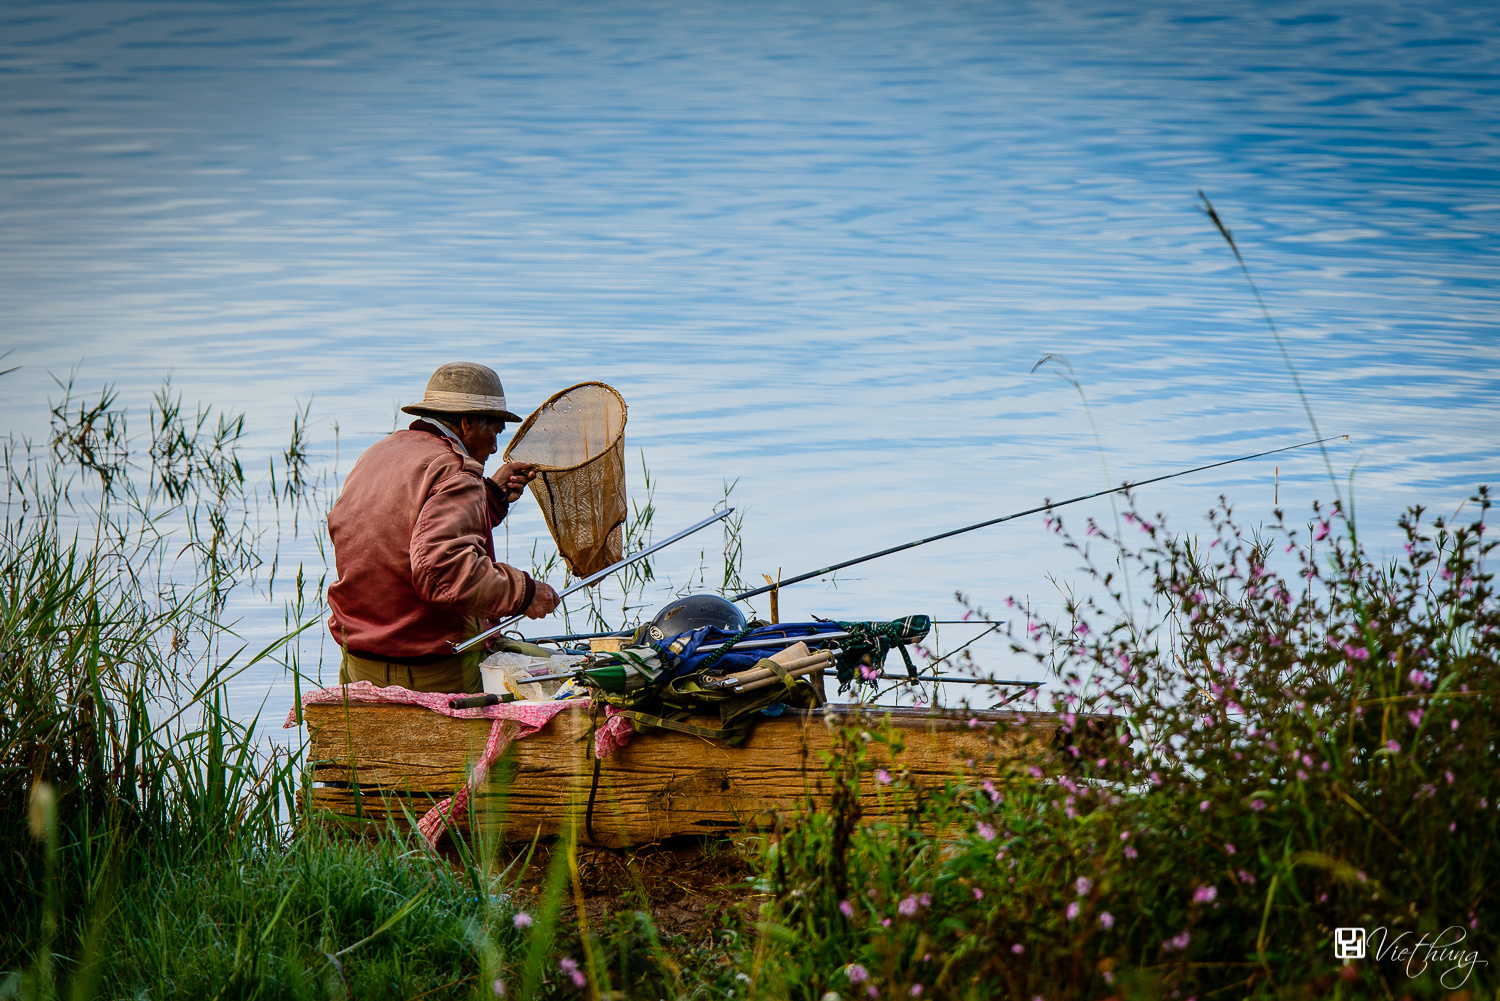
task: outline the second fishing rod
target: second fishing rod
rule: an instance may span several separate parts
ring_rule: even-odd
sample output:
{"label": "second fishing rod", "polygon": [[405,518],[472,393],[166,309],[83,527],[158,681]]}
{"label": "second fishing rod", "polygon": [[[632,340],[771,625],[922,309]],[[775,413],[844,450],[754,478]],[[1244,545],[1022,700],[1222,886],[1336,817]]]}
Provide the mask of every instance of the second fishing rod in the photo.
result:
{"label": "second fishing rod", "polygon": [[1198,466],[1134,482],[1127,482],[1118,487],[1101,490],[1059,501],[1051,502],[890,547],[730,596],[732,601],[742,601],[770,591],[795,584],[849,567],[924,545],[1016,519],[1191,474],[1280,453],[1321,444],[1341,438],[1347,440],[1348,435],[1336,435]]}

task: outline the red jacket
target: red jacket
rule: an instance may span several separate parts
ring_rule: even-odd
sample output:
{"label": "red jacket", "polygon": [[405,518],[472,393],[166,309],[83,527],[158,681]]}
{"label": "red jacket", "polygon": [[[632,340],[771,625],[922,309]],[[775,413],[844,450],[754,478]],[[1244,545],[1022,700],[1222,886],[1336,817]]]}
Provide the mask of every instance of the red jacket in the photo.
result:
{"label": "red jacket", "polygon": [[376,657],[426,660],[453,655],[450,644],[473,635],[485,624],[522,612],[535,594],[535,583],[526,573],[495,561],[492,534],[509,508],[499,488],[483,476],[483,466],[459,451],[448,439],[421,421],[374,444],[355,463],[328,518],[339,579],[328,588],[329,626],[336,641],[347,649]]}

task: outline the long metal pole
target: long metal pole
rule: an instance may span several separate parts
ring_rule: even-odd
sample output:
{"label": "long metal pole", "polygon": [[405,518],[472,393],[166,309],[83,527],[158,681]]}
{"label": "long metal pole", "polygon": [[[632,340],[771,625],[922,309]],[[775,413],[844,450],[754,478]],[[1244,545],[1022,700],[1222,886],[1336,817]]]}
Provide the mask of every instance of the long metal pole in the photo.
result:
{"label": "long metal pole", "polygon": [[[655,552],[726,517],[734,511],[734,507],[729,507],[670,537],[622,560],[579,581],[559,594],[559,601],[574,593],[595,583]],[[480,643],[525,617],[523,613],[514,616],[460,643],[453,644],[454,653],[462,652]]]}
{"label": "long metal pole", "polygon": [[919,676],[915,679],[911,679],[908,675],[892,673],[882,673],[878,676],[883,679],[895,680],[912,684],[919,684],[931,682],[958,684],[977,684],[1019,686],[1027,688],[1041,687],[1042,682],[984,678],[950,677],[934,676]]}
{"label": "long metal pole", "polygon": [[1347,439],[1348,435],[1337,435],[1200,466],[1087,494],[1061,501],[1048,503],[1022,511],[958,528],[841,562],[768,585],[741,592],[731,597],[732,601],[742,601],[769,591],[794,584],[838,570],[933,542],[1030,515],[1143,486],[1210,469],[1326,442],[1338,438]]}

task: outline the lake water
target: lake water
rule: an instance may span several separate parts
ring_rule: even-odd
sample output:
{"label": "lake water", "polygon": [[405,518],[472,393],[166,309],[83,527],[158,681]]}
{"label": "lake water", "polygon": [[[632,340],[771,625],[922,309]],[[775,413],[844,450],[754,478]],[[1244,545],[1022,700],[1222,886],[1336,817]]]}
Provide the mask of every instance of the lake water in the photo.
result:
{"label": "lake water", "polygon": [[[1331,452],[1338,477],[1351,475],[1364,535],[1377,551],[1393,547],[1395,514],[1411,502],[1451,511],[1480,482],[1500,482],[1500,17],[1492,3],[965,3],[959,2],[414,4],[24,2],[0,1],[0,315],[14,373],[0,382],[5,428],[40,438],[55,374],[89,390],[110,381],[138,419],[165,374],[187,396],[247,413],[254,469],[284,445],[293,412],[311,400],[315,462],[344,471],[445,360],[491,363],[522,413],[573,381],[604,379],[629,400],[632,465],[642,452],[656,482],[659,534],[703,518],[731,480],[744,517],[745,576],[801,570],[1039,502],[1312,437],[1300,401],[1230,252],[1194,203],[1201,187],[1231,224],[1292,354],[1323,433],[1350,435]],[[782,615],[955,617],[955,588],[995,609],[1010,594],[1053,609],[1077,565],[1035,517],[882,560],[785,593]],[[1190,528],[1222,491],[1251,523],[1269,518],[1274,491],[1294,514],[1332,493],[1320,457],[1310,449],[1144,489],[1141,503]],[[241,680],[241,711],[283,712],[292,697],[284,672],[270,667]],[[246,636],[269,636],[281,626],[280,601],[245,600],[238,609]],[[1036,361],[1049,352],[1068,358],[1093,410],[1109,480],[1078,393]],[[545,532],[534,505],[523,504],[508,533],[517,562]],[[698,563],[698,547],[684,545],[657,565],[678,586]],[[1003,674],[1034,669],[983,643],[985,661]],[[1070,519],[1110,514],[1101,500],[1070,510]],[[973,632],[945,628],[945,650]],[[304,538],[286,551],[313,562]]]}

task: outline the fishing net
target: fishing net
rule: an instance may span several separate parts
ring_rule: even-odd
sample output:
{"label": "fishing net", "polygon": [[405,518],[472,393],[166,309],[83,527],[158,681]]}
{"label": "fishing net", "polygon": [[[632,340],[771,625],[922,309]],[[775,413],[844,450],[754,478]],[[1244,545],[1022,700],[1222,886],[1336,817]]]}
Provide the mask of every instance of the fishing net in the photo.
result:
{"label": "fishing net", "polygon": [[535,463],[537,476],[529,485],[561,554],[575,577],[586,577],[622,559],[623,525],[627,515],[623,433],[627,414],[626,404],[618,392],[604,383],[584,382],[553,395],[521,425],[504,453],[504,461]]}

